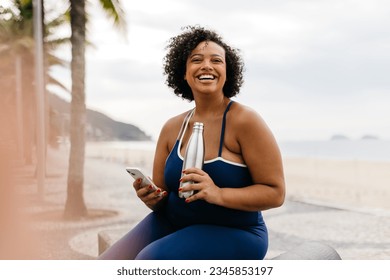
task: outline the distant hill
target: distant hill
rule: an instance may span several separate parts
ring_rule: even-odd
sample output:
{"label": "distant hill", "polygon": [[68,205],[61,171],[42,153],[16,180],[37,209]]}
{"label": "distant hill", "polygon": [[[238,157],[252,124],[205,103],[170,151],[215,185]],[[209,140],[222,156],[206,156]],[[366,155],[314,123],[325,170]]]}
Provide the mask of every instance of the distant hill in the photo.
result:
{"label": "distant hill", "polygon": [[371,135],[367,134],[368,135],[364,135],[360,138],[363,140],[379,140],[379,137],[375,135]]}
{"label": "distant hill", "polygon": [[342,134],[337,134],[333,135],[330,139],[331,140],[348,140],[350,139],[346,136]]}
{"label": "distant hill", "polygon": [[[151,140],[151,137],[149,136],[143,131],[134,125],[116,121],[102,113],[87,108],[87,140],[91,141],[113,141],[117,140],[124,141],[132,141],[130,140],[138,141]],[[64,134],[68,135],[69,131],[70,113],[70,103],[54,94],[49,94],[49,100],[51,111],[51,120],[60,131],[63,131],[59,134]]]}
{"label": "distant hill", "polygon": [[[335,134],[329,139],[332,140],[349,140],[351,139],[342,134]],[[360,140],[379,140],[379,137],[375,135],[368,134],[361,136]]]}

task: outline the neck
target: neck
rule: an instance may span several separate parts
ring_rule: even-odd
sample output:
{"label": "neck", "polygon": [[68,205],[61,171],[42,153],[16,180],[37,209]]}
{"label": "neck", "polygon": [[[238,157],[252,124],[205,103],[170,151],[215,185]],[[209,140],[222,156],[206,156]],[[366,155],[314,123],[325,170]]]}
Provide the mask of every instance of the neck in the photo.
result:
{"label": "neck", "polygon": [[230,101],[231,100],[223,95],[220,97],[211,99],[209,98],[199,99],[199,98],[195,100],[195,104],[196,106],[195,111],[195,115],[200,118],[206,118],[220,115],[224,112],[227,106]]}

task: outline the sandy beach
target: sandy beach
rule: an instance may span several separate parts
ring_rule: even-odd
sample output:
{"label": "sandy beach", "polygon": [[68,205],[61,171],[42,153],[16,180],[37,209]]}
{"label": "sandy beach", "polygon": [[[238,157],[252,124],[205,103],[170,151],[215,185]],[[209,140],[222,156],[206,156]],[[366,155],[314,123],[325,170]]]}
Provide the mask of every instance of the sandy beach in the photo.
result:
{"label": "sandy beach", "polygon": [[344,208],[349,208],[357,210],[386,211],[390,211],[390,162],[384,162],[353,160],[338,160],[303,158],[285,158],[284,163],[285,175],[287,186],[287,196],[292,199],[322,203],[326,205]]}

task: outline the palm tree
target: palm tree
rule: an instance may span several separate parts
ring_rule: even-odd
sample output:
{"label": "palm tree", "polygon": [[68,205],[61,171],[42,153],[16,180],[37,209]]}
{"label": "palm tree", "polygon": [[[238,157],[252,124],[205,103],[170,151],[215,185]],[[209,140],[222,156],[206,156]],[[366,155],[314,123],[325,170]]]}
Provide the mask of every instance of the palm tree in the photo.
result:
{"label": "palm tree", "polygon": [[[0,7],[0,54],[1,62],[0,69],[3,74],[0,78],[0,82],[3,89],[9,88],[3,92],[11,93],[11,98],[15,99],[16,109],[16,118],[10,118],[11,121],[17,120],[14,126],[18,128],[16,133],[19,140],[17,144],[22,158],[27,163],[32,163],[32,151],[34,143],[35,127],[34,107],[30,104],[35,104],[34,83],[34,51],[33,24],[33,9],[32,0],[15,0],[9,8]],[[66,23],[64,14],[60,14],[44,25],[44,42],[46,62],[45,68],[46,82],[65,88],[62,84],[48,74],[49,67],[56,65],[65,65],[65,62],[51,53],[55,49],[61,44],[70,39],[66,38],[51,38],[58,28]]]}
{"label": "palm tree", "polygon": [[8,113],[8,117],[11,122],[17,121],[10,126],[17,129],[9,132],[14,139],[18,139],[14,144],[19,151],[23,151],[19,156],[24,159],[25,155],[28,162],[32,162],[32,141],[27,141],[32,139],[32,134],[29,128],[34,126],[31,124],[32,118],[27,116],[32,112],[25,105],[31,102],[32,95],[27,90],[33,82],[32,77],[32,73],[33,51],[34,43],[32,35],[32,16],[27,12],[32,10],[32,6],[27,5],[23,5],[20,1],[16,1],[14,9],[8,8],[2,8],[0,11],[0,56],[1,62],[0,69],[2,73],[0,80],[1,86],[4,91],[3,100],[8,100],[8,105],[14,108],[16,112],[16,118],[12,118],[12,112]]}
{"label": "palm tree", "polygon": [[[85,0],[76,1],[70,0],[70,13],[72,34],[71,38],[72,50],[72,60],[71,64],[72,78],[71,129],[70,133],[71,147],[69,162],[67,196],[64,215],[69,218],[85,216],[87,212],[83,196],[83,180],[85,145],[84,135],[86,116],[84,83],[85,77],[85,65],[86,21]],[[29,113],[24,118],[25,122],[24,126],[27,133],[23,135],[31,150],[34,132],[33,127],[34,113],[31,109],[31,104],[35,104],[32,90],[34,78],[33,64],[34,58],[33,52],[32,13],[32,0],[14,0],[12,9],[5,9],[0,6],[0,69],[2,73],[0,77],[0,83],[3,90],[8,84],[9,92],[14,91],[6,77],[13,75],[4,72],[1,66],[11,59],[11,50],[21,49],[17,53],[23,54],[23,68],[22,75],[23,84],[22,88],[25,107],[23,111]],[[50,65],[66,65],[66,63],[52,53],[58,46],[68,41],[68,38],[52,38],[55,28],[65,23],[67,14],[63,13],[56,17],[51,21],[44,24],[45,28],[44,32],[45,68],[46,74]],[[100,0],[99,2],[109,18],[113,19],[115,26],[122,32],[126,32],[126,23],[124,19],[124,13],[119,0]],[[46,76],[45,81],[65,88],[61,83],[50,76]],[[19,49],[11,45],[18,41]],[[17,33],[18,40],[14,39]]]}
{"label": "palm tree", "polygon": [[[70,140],[71,146],[70,150],[69,163],[67,186],[67,196],[64,213],[64,217],[68,219],[77,218],[87,216],[88,212],[85,203],[83,194],[84,174],[85,140],[86,115],[85,92],[85,56],[86,34],[86,18],[87,18],[85,6],[86,0],[70,0],[71,35],[72,55],[71,67],[72,91],[71,109],[70,132]],[[116,26],[124,31],[126,26],[124,18],[124,13],[119,0],[100,0],[99,2],[108,16],[113,19]]]}

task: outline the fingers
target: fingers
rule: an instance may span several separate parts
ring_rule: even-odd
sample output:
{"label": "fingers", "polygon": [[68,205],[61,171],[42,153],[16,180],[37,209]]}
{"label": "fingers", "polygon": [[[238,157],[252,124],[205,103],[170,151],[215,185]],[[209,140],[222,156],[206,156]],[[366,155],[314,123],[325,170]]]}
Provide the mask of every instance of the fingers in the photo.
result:
{"label": "fingers", "polygon": [[141,199],[147,207],[148,207],[153,210],[157,208],[155,207],[160,204],[160,200],[161,201],[166,197],[168,193],[165,191],[161,191],[159,188],[158,190],[145,194],[147,195],[141,198]]}
{"label": "fingers", "polygon": [[150,185],[142,185],[142,179],[138,179],[134,181],[133,186],[136,191],[137,196],[149,207],[152,207],[158,202],[165,197],[168,193],[165,191],[159,188],[155,189]]}
{"label": "fingers", "polygon": [[184,200],[188,203],[198,200],[204,200],[210,203],[214,203],[218,201],[221,195],[219,186],[217,187],[207,173],[202,170],[195,168],[190,168],[183,171],[183,176],[179,181],[183,183],[188,182],[192,182],[189,184],[185,184],[179,188],[179,192],[194,191],[194,194]]}
{"label": "fingers", "polygon": [[141,187],[142,189],[141,182],[142,184],[142,179],[140,178],[139,178],[133,182],[133,186],[136,191],[138,191]]}
{"label": "fingers", "polygon": [[204,195],[203,197],[202,192],[197,192],[192,195],[186,198],[185,201],[187,203],[189,203],[196,200],[200,199],[204,199]]}
{"label": "fingers", "polygon": [[186,201],[187,202],[193,201],[199,199],[203,199],[202,191],[208,186],[207,182],[207,178],[197,174],[187,174],[189,175],[184,175],[179,181],[183,183],[190,182],[189,184],[184,184],[177,190],[180,192],[194,191],[196,193],[187,198]]}
{"label": "fingers", "polygon": [[194,168],[189,168],[182,171],[183,174],[197,174],[202,176],[207,174],[206,172],[201,169],[193,167]]}
{"label": "fingers", "polygon": [[184,175],[180,180],[180,182],[184,183],[185,182],[201,182],[203,178],[203,175],[195,174],[197,173],[184,173]]}
{"label": "fingers", "polygon": [[138,196],[139,197],[143,200],[148,200],[159,197],[165,196],[168,193],[159,188],[158,189],[154,189],[151,185],[139,188],[136,192]]}

